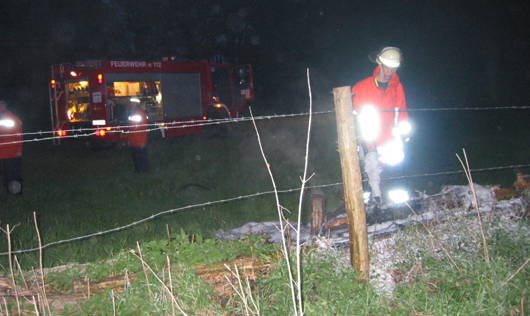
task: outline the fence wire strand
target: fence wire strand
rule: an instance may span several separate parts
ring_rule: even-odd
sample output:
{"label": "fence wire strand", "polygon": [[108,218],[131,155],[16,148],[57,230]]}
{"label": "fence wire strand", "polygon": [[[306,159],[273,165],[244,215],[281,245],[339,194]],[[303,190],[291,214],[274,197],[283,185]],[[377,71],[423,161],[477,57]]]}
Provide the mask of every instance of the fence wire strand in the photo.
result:
{"label": "fence wire strand", "polygon": [[[275,193],[275,191],[265,191],[226,199],[191,205],[163,211],[137,221],[115,228],[72,238],[52,242],[45,244],[40,248],[33,248],[8,252],[0,253],[0,256],[13,255],[34,252],[54,246],[104,235],[124,230],[137,225],[141,224],[162,216],[178,212],[182,212],[197,208],[241,200]],[[244,122],[255,120],[286,118],[310,115],[314,115],[335,113],[334,109],[327,111],[323,111],[288,114],[258,116],[253,118],[251,117],[245,117],[229,119],[208,120],[202,121],[195,120],[167,123],[152,123],[142,125],[147,127],[149,132],[192,127]],[[21,142],[37,142],[58,139],[87,137],[96,136],[96,130],[101,128],[83,128],[77,129],[65,130],[68,132],[77,134],[60,137],[54,135],[55,131],[43,131],[22,133],[26,138],[51,134],[52,136],[24,140]],[[510,107],[492,107],[470,108],[430,108],[398,110],[405,112],[448,111],[473,111],[496,110],[515,110],[530,109],[530,106],[514,106]],[[385,178],[381,180],[390,180],[407,179],[423,177],[428,177],[445,176],[464,173],[464,170],[433,173],[429,173]],[[476,169],[469,170],[471,172],[481,172],[501,170],[521,168],[530,168],[530,164],[524,164],[520,165],[516,165]],[[136,131],[128,131],[128,125],[112,127],[108,132],[134,133]],[[340,182],[331,184],[308,186],[305,189],[318,189],[344,185]],[[293,188],[284,190],[278,190],[278,194],[285,194],[300,191],[302,188]],[[5,145],[10,144],[20,143],[20,141],[2,143]],[[1,135],[0,137],[7,137],[21,134]],[[394,112],[394,110],[383,110],[382,112]]]}
{"label": "fence wire strand", "polygon": [[[137,126],[146,126],[149,132],[185,128],[204,126],[252,121],[252,117],[240,117],[238,118],[198,120],[193,120],[162,123],[158,122],[140,125]],[[51,140],[58,140],[72,138],[78,138],[96,136],[96,131],[103,128],[74,128],[63,131],[69,133],[75,133],[74,135],[58,136],[54,136],[55,131],[47,131],[25,132],[22,135],[27,137],[42,136],[49,134],[53,136],[39,138],[27,139],[20,141],[7,142],[3,144],[14,144],[22,142],[35,142]],[[502,107],[469,107],[447,108],[435,108],[399,109],[399,112],[425,112],[448,111],[478,111],[501,110],[529,110],[530,106],[506,106]],[[254,120],[260,120],[286,118],[302,116],[326,114],[335,113],[334,109],[325,111],[307,112],[298,113],[266,115],[254,117]],[[129,127],[128,125],[111,126],[106,132],[132,133],[132,131],[128,131]],[[19,136],[21,133],[11,134],[0,135],[0,138],[5,137]],[[395,110],[379,110],[376,112],[395,112]]]}
{"label": "fence wire strand", "polygon": [[[11,251],[11,253],[0,253],[0,256],[5,256],[11,254],[21,254],[38,251],[53,246],[71,242],[78,241],[127,229],[142,223],[152,220],[161,216],[207,206],[237,201],[275,193],[275,190],[260,192],[226,199],[185,206],[160,212],[140,220],[122,226],[107,230],[81,236],[63,240],[47,243],[40,248],[33,248],[22,250]],[[405,179],[434,176],[442,176],[462,173],[465,171],[450,171],[448,172],[443,172],[427,174],[407,175],[409,176],[383,178],[382,180],[392,180]],[[509,169],[522,168],[530,168],[530,164],[525,165],[514,165],[510,166],[475,169],[470,170],[470,172],[480,172]],[[319,189],[337,186],[343,186],[342,182],[311,186],[307,186],[306,189]],[[278,190],[278,194],[286,194],[300,191],[302,188],[290,188],[292,189]]]}

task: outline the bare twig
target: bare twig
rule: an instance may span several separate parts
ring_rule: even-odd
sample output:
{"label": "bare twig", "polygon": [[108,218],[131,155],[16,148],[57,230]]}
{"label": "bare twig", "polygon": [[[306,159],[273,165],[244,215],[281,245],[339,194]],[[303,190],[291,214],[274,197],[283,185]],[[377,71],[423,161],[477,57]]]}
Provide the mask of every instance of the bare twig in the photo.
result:
{"label": "bare twig", "polygon": [[[231,273],[236,279],[238,283],[238,287],[235,286],[228,276],[225,275],[226,280],[227,280],[236,293],[242,300],[245,308],[246,314],[247,316],[254,315],[260,315],[259,308],[253,298],[252,295],[248,278],[246,280],[247,287],[247,291],[244,290],[243,285],[239,272],[238,267],[234,264],[235,273],[226,263],[225,266]],[[254,307],[254,311],[249,305],[249,299]],[[238,289],[239,286],[239,291]]]}
{"label": "bare twig", "polygon": [[26,280],[24,276],[24,274],[18,260],[17,256],[15,254],[14,259],[17,265],[17,268],[24,284],[25,288],[25,290],[28,290],[29,288]]}
{"label": "bare twig", "polygon": [[471,190],[472,191],[475,203],[475,207],[478,217],[480,227],[483,241],[484,249],[484,254],[486,262],[487,263],[489,264],[490,260],[489,259],[489,252],[487,243],[482,223],[478,202],[474,185],[471,174],[466,152],[465,153],[465,149],[463,149],[464,156],[465,160],[465,165],[458,155],[457,156],[463,168],[470,186]]}
{"label": "bare twig", "polygon": [[153,299],[153,296],[151,290],[147,272],[145,266],[146,265],[142,255],[141,249],[138,240],[137,242],[137,246],[139,253],[139,257],[142,263],[142,267],[145,277],[148,289],[148,292],[151,299]]}
{"label": "bare twig", "polygon": [[35,310],[36,316],[40,315],[39,314],[38,308],[35,298],[35,296],[32,296],[32,302]]}
{"label": "bare twig", "polygon": [[298,311],[296,299],[297,299],[297,295],[295,293],[295,287],[291,267],[288,248],[286,240],[284,235],[285,233],[285,229],[282,217],[283,216],[282,207],[279,201],[279,197],[278,192],[274,178],[267,159],[264,152],[259,132],[257,128],[251,108],[249,108],[253,124],[256,132],[257,138],[261,153],[268,171],[274,189],[274,193],[276,201],[278,215],[280,220],[280,230],[282,238],[282,245],[288,271],[289,285],[291,289],[291,293],[293,305],[295,312],[295,316],[298,316]]}
{"label": "bare twig", "polygon": [[3,297],[4,306],[6,310],[6,315],[9,316],[9,311],[5,297]]}
{"label": "bare twig", "polygon": [[[169,283],[170,295],[172,298],[174,297],[172,280],[171,269],[170,260],[168,254],[166,257],[167,261],[168,271]],[[175,304],[174,300],[171,300],[172,304],[172,315],[174,316],[175,314]]]}
{"label": "bare twig", "polygon": [[[302,182],[299,201],[298,218],[298,228],[300,228],[301,223],[302,209],[305,186],[310,179],[313,175],[308,178],[307,174],[308,166],[309,149],[311,128],[312,122],[312,94],[311,89],[309,67],[307,70],[307,78],[309,98],[309,119],[308,124],[305,157],[304,172],[301,181]],[[304,315],[302,292],[302,283],[301,256],[300,229],[297,229],[297,243],[296,247],[297,267],[298,301],[300,315]]]}
{"label": "bare twig", "polygon": [[8,248],[9,257],[8,258],[10,273],[12,281],[14,292],[15,290],[15,297],[17,306],[18,314],[21,315],[20,304],[18,297],[18,289],[15,281],[11,252],[12,251],[11,246],[11,239],[10,235],[12,231],[12,228],[10,231],[9,224],[7,224],[6,229],[6,230],[0,228],[7,236]]}
{"label": "bare twig", "polygon": [[530,258],[528,258],[526,262],[514,273],[511,277],[500,286],[500,288],[504,287],[507,283],[511,281],[517,274],[521,272],[524,267],[530,262]]}
{"label": "bare twig", "polygon": [[462,272],[462,271],[456,263],[452,257],[446,249],[436,238],[431,232],[427,226],[426,226],[421,218],[407,202],[404,202],[415,215],[420,221],[420,222],[425,229],[426,229],[428,233],[431,237],[431,239],[435,241],[443,250],[454,265],[461,274]]}
{"label": "bare twig", "polygon": [[37,213],[33,212],[34,222],[37,235],[38,239],[39,249],[39,260],[40,274],[42,286],[42,293],[45,306],[49,315],[51,315],[50,307],[47,298],[44,279],[43,265],[42,262],[42,244],[40,234],[40,232],[38,228],[36,214]]}
{"label": "bare twig", "polygon": [[[171,295],[171,299],[172,299],[174,303],[182,314],[183,316],[187,316],[187,315],[182,309],[172,292],[166,285],[158,276],[148,264],[138,255],[136,253],[132,248],[130,251],[131,255],[132,254],[136,257],[141,261],[143,266],[147,268],[159,282],[164,290]],[[137,241],[137,245],[139,249],[139,244]]]}
{"label": "bare twig", "polygon": [[116,308],[115,299],[114,290],[111,289],[112,306],[113,308],[113,315],[116,316]]}

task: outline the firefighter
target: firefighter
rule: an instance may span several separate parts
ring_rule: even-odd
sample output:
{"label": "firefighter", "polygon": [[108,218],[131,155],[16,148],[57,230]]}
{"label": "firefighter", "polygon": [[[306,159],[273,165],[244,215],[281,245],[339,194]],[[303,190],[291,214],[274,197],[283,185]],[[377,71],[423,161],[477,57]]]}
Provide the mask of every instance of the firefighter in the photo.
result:
{"label": "firefighter", "polygon": [[361,159],[364,164],[363,168],[368,180],[371,191],[372,201],[380,205],[381,203],[380,175],[383,170],[383,166],[387,164],[393,166],[403,161],[403,145],[401,136],[409,132],[408,115],[406,111],[406,102],[403,87],[396,72],[402,61],[402,54],[400,49],[395,47],[385,47],[378,53],[370,54],[370,60],[378,64],[374,71],[372,76],[365,79],[356,84],[352,89],[353,104],[360,132],[361,145],[360,149]]}
{"label": "firefighter", "polygon": [[128,118],[129,130],[129,139],[128,144],[131,148],[133,161],[136,173],[149,171],[148,155],[147,148],[147,115],[140,105],[140,100],[133,96],[130,100],[130,114]]}
{"label": "firefighter", "polygon": [[0,158],[3,176],[3,183],[6,189],[9,194],[18,195],[22,193],[22,150],[23,144],[22,121],[7,109],[7,103],[0,99]]}

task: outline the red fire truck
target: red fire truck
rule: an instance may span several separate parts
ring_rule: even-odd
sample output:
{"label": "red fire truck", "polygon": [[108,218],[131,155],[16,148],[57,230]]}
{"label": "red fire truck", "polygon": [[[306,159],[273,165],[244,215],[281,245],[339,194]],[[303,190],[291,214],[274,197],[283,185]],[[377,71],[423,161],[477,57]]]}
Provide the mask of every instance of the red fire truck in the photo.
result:
{"label": "red fire truck", "polygon": [[52,79],[50,83],[50,103],[53,129],[55,134],[54,140],[74,134],[93,135],[97,138],[106,140],[113,143],[127,141],[126,125],[131,97],[138,98],[148,117],[149,128],[160,128],[164,137],[169,137],[202,132],[203,123],[207,120],[235,118],[254,97],[251,65],[230,66],[222,63],[212,63],[205,60],[195,62],[155,61],[90,60],[81,62],[52,65]]}

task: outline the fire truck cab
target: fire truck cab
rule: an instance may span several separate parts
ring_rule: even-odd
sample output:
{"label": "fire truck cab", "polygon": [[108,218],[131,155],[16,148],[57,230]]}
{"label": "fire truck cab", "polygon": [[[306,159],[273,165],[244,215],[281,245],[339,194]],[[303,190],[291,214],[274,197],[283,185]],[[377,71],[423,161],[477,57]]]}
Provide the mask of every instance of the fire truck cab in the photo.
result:
{"label": "fire truck cab", "polygon": [[50,83],[50,104],[55,140],[74,134],[91,135],[114,143],[127,141],[126,131],[130,100],[134,97],[140,100],[142,109],[147,113],[149,128],[160,128],[164,137],[169,137],[202,132],[202,127],[205,120],[235,118],[254,97],[251,65],[230,66],[222,63],[212,63],[205,60],[194,62],[158,61],[89,60],[81,62],[52,65],[52,79]]}

